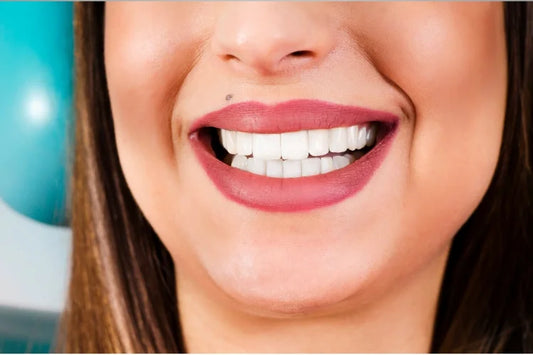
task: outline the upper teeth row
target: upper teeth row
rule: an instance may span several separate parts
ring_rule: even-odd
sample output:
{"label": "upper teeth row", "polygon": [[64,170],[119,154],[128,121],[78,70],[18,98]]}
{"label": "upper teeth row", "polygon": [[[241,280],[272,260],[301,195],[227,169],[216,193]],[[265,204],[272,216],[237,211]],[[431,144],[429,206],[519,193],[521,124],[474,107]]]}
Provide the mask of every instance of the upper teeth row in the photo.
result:
{"label": "upper teeth row", "polygon": [[264,134],[233,131],[221,129],[219,133],[223,147],[231,154],[246,155],[252,155],[256,158],[265,159],[304,159],[310,156],[322,156],[329,152],[338,153],[344,152],[349,149],[353,151],[364,147],[373,145],[375,141],[376,131],[375,125],[361,126],[354,125],[349,127],[340,127],[329,129],[305,130],[300,131],[274,134]]}

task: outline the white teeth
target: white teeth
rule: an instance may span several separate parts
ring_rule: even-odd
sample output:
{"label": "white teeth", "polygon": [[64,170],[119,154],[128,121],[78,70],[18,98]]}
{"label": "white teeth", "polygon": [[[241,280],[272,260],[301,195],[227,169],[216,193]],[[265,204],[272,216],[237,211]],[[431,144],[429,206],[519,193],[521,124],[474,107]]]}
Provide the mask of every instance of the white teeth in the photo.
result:
{"label": "white teeth", "polygon": [[[230,155],[224,161],[239,169],[248,171],[252,173],[271,177],[284,178],[307,176],[327,173],[334,170],[343,168],[362,156],[365,151],[359,151],[366,146],[374,146],[376,138],[376,128],[374,124],[362,126],[338,127],[330,129],[304,130],[300,131],[269,134],[230,131],[222,129],[218,131],[222,145]],[[328,152],[341,154],[330,156],[325,156]]]}
{"label": "white teeth", "polygon": [[347,129],[344,127],[334,128],[329,130],[329,151],[337,153],[343,152],[347,150]]}
{"label": "white teeth", "polygon": [[360,157],[363,153],[356,152],[330,157],[324,157],[320,158],[316,157],[307,158],[302,160],[283,160],[281,159],[267,160],[251,157],[249,158],[243,155],[235,155],[231,162],[231,166],[254,174],[277,178],[296,178],[324,174],[345,167]]}
{"label": "white teeth", "polygon": [[374,126],[370,126],[367,131],[366,144],[367,146],[371,146],[374,144],[376,136],[376,127]]}
{"label": "white teeth", "polygon": [[237,132],[235,131],[222,130],[221,137],[222,135],[222,144],[227,151],[231,154],[235,154],[237,153],[236,140],[236,136]]}
{"label": "white teeth", "polygon": [[347,141],[348,149],[354,151],[352,150],[356,150],[357,146],[358,136],[358,126],[349,126],[347,130]]}
{"label": "white teeth", "polygon": [[309,147],[308,142],[308,131],[299,131],[295,132],[281,133],[281,155],[283,159],[303,159],[307,158],[308,154]]}
{"label": "white teeth", "polygon": [[359,128],[358,136],[357,145],[356,149],[362,149],[366,144],[366,127],[363,127]]}
{"label": "white teeth", "polygon": [[279,178],[283,177],[283,161],[278,159],[279,160],[268,160],[266,164],[266,176],[273,177],[279,177]]}
{"label": "white teeth", "polygon": [[348,158],[344,156],[334,156],[333,159],[333,164],[335,168],[336,169],[340,169],[350,164],[350,162]]}
{"label": "white teeth", "polygon": [[237,132],[236,141],[236,146],[237,154],[242,155],[251,155],[252,153],[252,135],[251,133],[243,132]]}
{"label": "white teeth", "polygon": [[309,154],[313,156],[319,156],[327,154],[329,150],[329,139],[328,134],[329,136],[328,130],[324,129],[320,129],[318,130],[308,130],[308,134]]}
{"label": "white teeth", "polygon": [[251,173],[257,174],[260,175],[265,175],[266,171],[266,165],[265,160],[257,158],[248,158],[247,161],[247,170]]}
{"label": "white teeth", "polygon": [[349,163],[351,163],[355,161],[356,159],[354,155],[355,154],[344,154],[343,156],[347,158],[349,161]]}
{"label": "white teeth", "polygon": [[281,153],[280,134],[261,134],[253,133],[253,156],[257,158],[264,159],[280,159]]}
{"label": "white teeth", "polygon": [[320,162],[321,158],[310,158],[306,159],[301,160],[301,175],[304,176],[311,176],[320,174],[321,169],[320,168],[321,163]]}
{"label": "white teeth", "polygon": [[242,170],[247,170],[247,160],[246,156],[242,155],[235,155],[231,163],[231,166]]}
{"label": "white teeth", "polygon": [[304,159],[309,156],[320,156],[325,155],[329,152],[340,153],[350,150],[358,150],[375,144],[376,134],[376,126],[372,124],[363,126],[340,127],[329,129],[306,130],[294,132],[288,132],[276,134],[265,134],[220,130],[219,135],[223,146],[230,154],[249,155],[266,160],[271,159]]}
{"label": "white teeth", "polygon": [[321,172],[322,174],[327,173],[334,170],[333,160],[332,157],[322,157],[321,160]]}
{"label": "white teeth", "polygon": [[300,160],[284,160],[283,163],[283,177],[286,178],[297,177],[301,177],[301,164]]}

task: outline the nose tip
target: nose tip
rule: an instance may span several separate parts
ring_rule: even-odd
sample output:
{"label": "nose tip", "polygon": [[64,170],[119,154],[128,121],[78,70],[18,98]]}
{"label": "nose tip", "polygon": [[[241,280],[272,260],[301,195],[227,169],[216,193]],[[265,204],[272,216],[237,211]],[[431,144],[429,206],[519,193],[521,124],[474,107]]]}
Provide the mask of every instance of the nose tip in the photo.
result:
{"label": "nose tip", "polygon": [[212,40],[212,48],[216,56],[238,70],[263,74],[275,74],[281,72],[298,70],[316,64],[327,55],[333,45],[333,39],[329,30],[324,26],[324,22],[317,18],[316,13],[306,12],[305,7],[291,7],[283,4],[269,3],[251,3],[237,4],[233,3],[223,10],[215,29]]}
{"label": "nose tip", "polygon": [[220,48],[218,56],[225,62],[231,62],[238,67],[242,69],[249,70],[265,74],[280,72],[303,63],[318,58],[318,52],[305,46],[299,45],[298,41],[293,42],[286,38],[262,40],[257,39],[258,36],[247,36],[243,41],[230,43],[227,42]]}

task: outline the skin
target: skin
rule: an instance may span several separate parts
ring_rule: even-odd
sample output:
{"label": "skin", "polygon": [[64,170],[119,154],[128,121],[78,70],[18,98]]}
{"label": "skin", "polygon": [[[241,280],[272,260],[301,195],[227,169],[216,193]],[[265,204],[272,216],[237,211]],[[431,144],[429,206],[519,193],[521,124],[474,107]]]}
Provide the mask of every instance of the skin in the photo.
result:
{"label": "skin", "polygon": [[[507,80],[503,9],[499,3],[197,3],[117,3],[106,4],[105,63],[120,162],[133,196],[175,260],[180,318],[188,351],[307,352],[347,352],[428,351],[439,290],[452,237],[480,203],[495,170],[503,130]],[[384,162],[363,190],[336,205],[298,213],[269,213],[252,209],[226,199],[214,186],[192,152],[187,133],[194,119],[229,104],[251,100],[273,103],[299,98],[316,99],[387,111],[400,116],[399,131]],[[293,51],[309,51],[310,56],[292,56]]]}

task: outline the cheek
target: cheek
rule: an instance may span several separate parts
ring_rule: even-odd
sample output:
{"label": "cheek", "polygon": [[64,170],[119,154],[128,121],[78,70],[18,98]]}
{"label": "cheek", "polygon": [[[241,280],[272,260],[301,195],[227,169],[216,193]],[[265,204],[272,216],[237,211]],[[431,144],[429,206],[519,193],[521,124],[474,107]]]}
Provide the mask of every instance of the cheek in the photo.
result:
{"label": "cheek", "polygon": [[[382,21],[387,24],[387,35],[375,39],[375,60],[380,69],[400,87],[411,98],[416,110],[409,156],[408,172],[409,194],[405,196],[406,203],[413,206],[417,205],[435,212],[433,222],[464,221],[480,201],[490,182],[497,162],[501,141],[505,111],[507,68],[502,4],[446,4],[420,4],[401,7],[402,11],[409,11],[417,21],[403,22],[397,12]],[[421,216],[430,212],[421,211]]]}
{"label": "cheek", "polygon": [[[133,192],[138,203],[145,213],[160,209],[162,196],[172,195],[177,178],[171,122],[172,111],[176,95],[193,62],[198,45],[202,26],[192,23],[194,16],[179,16],[179,14],[194,14],[195,7],[191,5],[182,11],[175,6],[170,10],[162,4],[132,3],[106,4],[105,62],[118,151],[122,168],[129,186]],[[153,217],[156,221],[164,215],[157,214]],[[174,127],[175,131],[179,132],[181,127]],[[194,28],[195,32],[189,32]]]}

